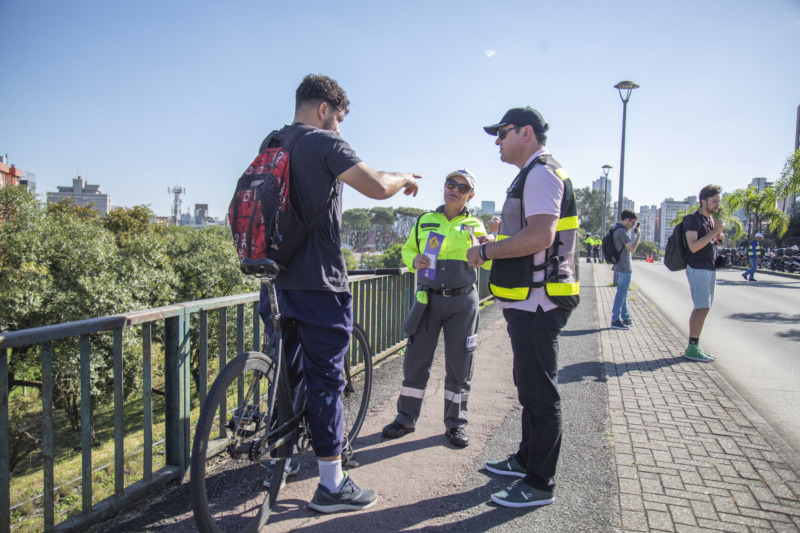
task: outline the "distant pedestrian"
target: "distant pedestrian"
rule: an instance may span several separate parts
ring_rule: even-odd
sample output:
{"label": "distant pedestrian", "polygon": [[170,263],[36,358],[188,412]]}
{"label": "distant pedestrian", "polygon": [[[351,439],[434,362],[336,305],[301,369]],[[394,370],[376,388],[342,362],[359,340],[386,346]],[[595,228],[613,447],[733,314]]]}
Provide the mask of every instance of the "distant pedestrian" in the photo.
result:
{"label": "distant pedestrian", "polygon": [[587,236],[585,241],[586,259],[586,263],[591,263],[592,255],[593,257],[594,239],[593,234],[587,232]]}
{"label": "distant pedestrian", "polygon": [[593,234],[593,255],[594,263],[598,263],[600,259],[600,252],[602,241],[598,234]]}
{"label": "distant pedestrian", "polygon": [[758,264],[758,260],[761,254],[760,243],[763,237],[762,233],[756,233],[753,242],[752,240],[748,249],[748,255],[750,262],[750,268],[742,274],[743,278],[749,281],[756,281],[754,275],[757,270]]}
{"label": "distant pedestrian", "polygon": [[715,265],[716,245],[724,239],[723,231],[726,223],[721,219],[714,220],[713,215],[718,212],[720,204],[721,187],[717,185],[708,185],[701,190],[699,196],[700,207],[696,212],[684,217],[683,224],[687,245],[690,251],[686,273],[691,292],[694,308],[690,316],[689,332],[689,344],[683,356],[693,361],[710,362],[714,360],[714,356],[702,350],[699,345],[699,340],[706,317],[713,302],[716,278]]}
{"label": "distant pedestrian", "polygon": [[507,191],[497,241],[471,248],[467,253],[469,264],[476,269],[489,259],[494,260],[490,277],[490,289],[500,300],[513,351],[513,375],[519,401],[522,407],[521,440],[517,451],[502,459],[484,463],[489,472],[519,478],[507,488],[492,495],[490,499],[499,505],[516,508],[551,504],[554,499],[555,477],[562,439],[562,412],[558,387],[558,337],[579,301],[579,285],[576,275],[578,228],[577,208],[571,181],[566,172],[545,147],[548,127],[539,111],[526,107],[510,109],[498,124],[485,127],[485,132],[496,136],[495,144],[500,147],[500,159],[520,169]]}
{"label": "distant pedestrian", "polygon": [[601,254],[602,248],[602,235],[598,234],[594,234],[594,238],[595,242],[594,252],[596,255],[597,262],[604,263],[602,252]]}
{"label": "distant pedestrian", "polygon": [[[616,273],[617,281],[617,289],[612,309],[611,329],[628,330],[633,324],[632,318],[629,313],[627,306],[627,296],[632,276],[632,257],[641,241],[641,234],[639,230],[638,216],[632,211],[623,209],[620,220],[613,229],[612,238],[615,249],[620,251],[619,262],[613,265],[612,270]],[[629,233],[633,232],[633,238]]]}

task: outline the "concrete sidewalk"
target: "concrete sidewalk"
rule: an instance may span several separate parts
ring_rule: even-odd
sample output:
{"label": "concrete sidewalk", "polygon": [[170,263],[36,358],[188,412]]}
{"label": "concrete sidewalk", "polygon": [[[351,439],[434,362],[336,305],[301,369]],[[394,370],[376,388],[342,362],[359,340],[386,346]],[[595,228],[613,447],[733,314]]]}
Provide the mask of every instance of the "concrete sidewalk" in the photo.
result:
{"label": "concrete sidewalk", "polygon": [[[796,456],[723,380],[712,366],[681,359],[685,340],[635,288],[629,293],[629,308],[637,324],[629,331],[609,330],[611,304],[615,293],[608,264],[581,264],[582,301],[561,337],[559,382],[564,416],[564,435],[554,505],[526,510],[501,508],[490,502],[488,497],[514,480],[483,470],[484,461],[504,457],[516,450],[520,436],[520,412],[511,376],[512,357],[504,320],[496,304],[483,309],[469,409],[471,445],[464,449],[455,448],[446,440],[442,421],[444,365],[440,343],[416,432],[394,441],[381,438],[381,427],[392,420],[402,380],[402,356],[385,362],[376,369],[371,408],[360,437],[356,440],[358,467],[350,470],[356,483],[377,490],[381,498],[375,507],[362,513],[322,515],[307,508],[318,478],[313,453],[301,458],[302,472],[281,491],[276,511],[264,531],[379,531],[474,532],[539,531],[572,533],[576,531],[800,531],[800,467]],[[195,531],[188,489],[185,483],[102,525],[100,531]]]}
{"label": "concrete sidewalk", "polygon": [[661,530],[672,531],[712,530],[731,531],[800,531],[800,463],[797,456],[769,426],[739,396],[709,364],[692,362],[681,358],[687,342],[644,296],[635,289],[629,293],[628,306],[636,325],[628,331],[607,329],[616,288],[611,286],[612,274],[608,265],[593,265],[600,322],[605,327],[601,332],[608,387],[610,426],[614,443],[622,519],[621,528],[627,531]]}

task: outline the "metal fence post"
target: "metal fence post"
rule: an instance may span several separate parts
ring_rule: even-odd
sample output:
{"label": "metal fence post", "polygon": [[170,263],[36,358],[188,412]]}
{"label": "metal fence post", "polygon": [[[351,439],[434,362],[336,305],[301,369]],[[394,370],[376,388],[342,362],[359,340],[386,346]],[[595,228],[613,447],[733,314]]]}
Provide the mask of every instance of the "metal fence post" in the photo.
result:
{"label": "metal fence post", "polygon": [[189,339],[187,332],[187,316],[181,315],[165,319],[165,415],[166,463],[178,467],[182,476],[186,471],[188,466],[187,443],[190,439],[187,403],[189,393],[186,381],[188,374]]}

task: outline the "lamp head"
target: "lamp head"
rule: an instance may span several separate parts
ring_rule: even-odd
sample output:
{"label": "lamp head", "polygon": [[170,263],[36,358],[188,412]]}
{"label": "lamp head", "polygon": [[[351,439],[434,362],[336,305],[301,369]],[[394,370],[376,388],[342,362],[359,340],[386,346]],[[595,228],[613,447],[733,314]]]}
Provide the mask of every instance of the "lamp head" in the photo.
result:
{"label": "lamp head", "polygon": [[[639,85],[631,81],[622,81],[617,84],[614,87],[618,89],[621,98],[624,103],[627,103],[630,97],[631,93],[633,89],[639,88]],[[623,91],[627,91],[625,97],[622,96]]]}

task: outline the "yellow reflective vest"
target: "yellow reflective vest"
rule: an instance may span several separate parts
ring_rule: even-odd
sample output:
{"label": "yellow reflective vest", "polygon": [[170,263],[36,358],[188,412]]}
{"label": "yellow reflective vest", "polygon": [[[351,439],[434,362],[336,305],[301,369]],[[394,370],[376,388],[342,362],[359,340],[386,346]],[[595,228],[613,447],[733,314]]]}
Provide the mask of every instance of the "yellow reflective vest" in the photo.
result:
{"label": "yellow reflective vest", "polygon": [[[564,188],[554,242],[546,251],[544,264],[534,265],[534,255],[505,259],[495,259],[490,276],[489,286],[492,293],[499,299],[505,301],[519,301],[528,299],[532,288],[544,287],[548,298],[559,307],[570,310],[576,308],[580,300],[578,274],[574,259],[578,254],[576,249],[569,260],[563,255],[559,255],[565,242],[576,248],[578,244],[578,226],[577,205],[571,182],[565,170],[549,153],[541,155],[520,172],[507,190],[507,197],[503,207],[499,240],[510,237],[518,232],[527,224],[523,199],[524,186],[528,174],[535,164],[545,165],[563,180]],[[533,282],[533,272],[545,270],[545,282]]]}

